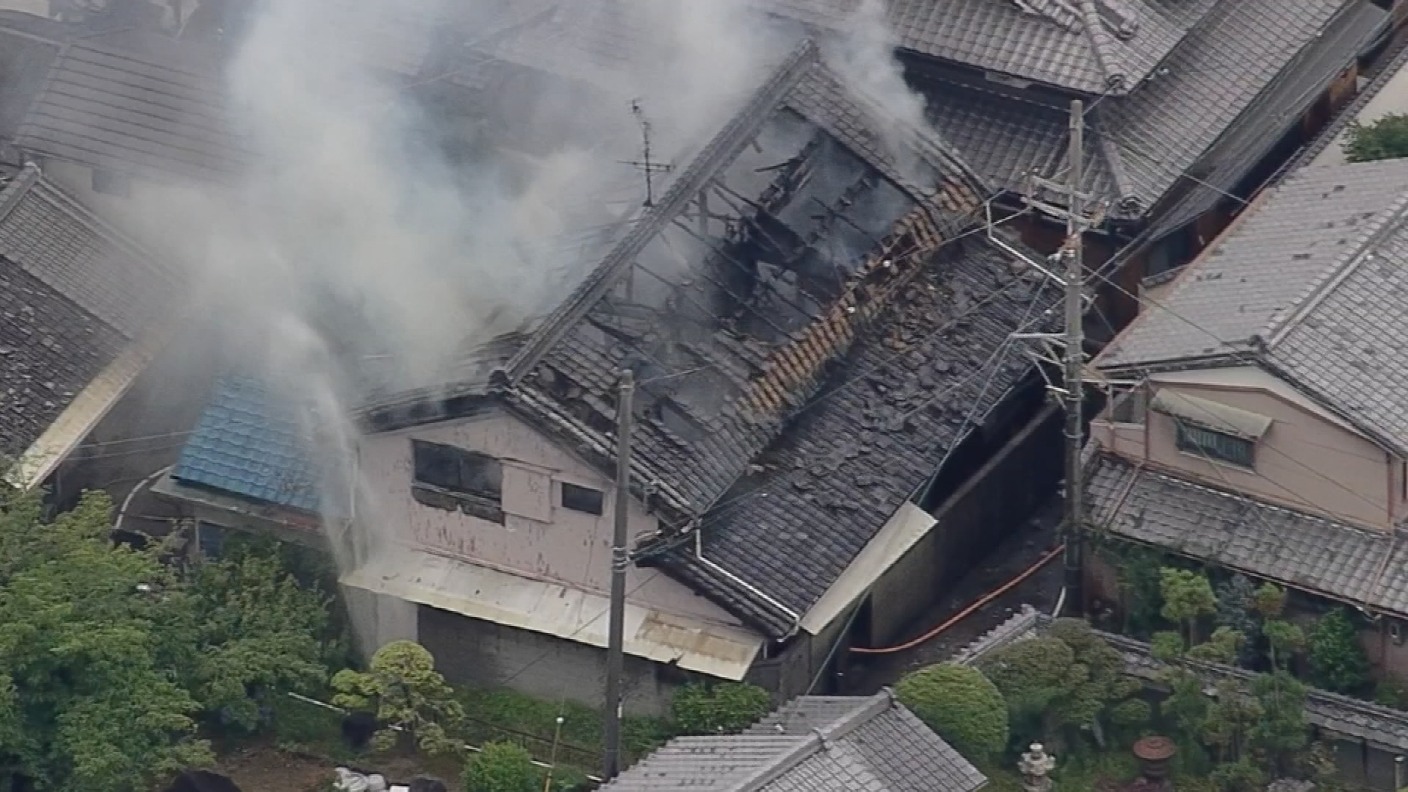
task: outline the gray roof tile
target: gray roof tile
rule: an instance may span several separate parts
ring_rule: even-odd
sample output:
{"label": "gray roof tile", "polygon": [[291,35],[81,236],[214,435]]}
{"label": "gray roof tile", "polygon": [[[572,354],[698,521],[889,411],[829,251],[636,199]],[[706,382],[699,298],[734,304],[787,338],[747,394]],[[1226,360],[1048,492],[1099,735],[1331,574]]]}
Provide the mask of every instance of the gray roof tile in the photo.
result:
{"label": "gray roof tile", "polygon": [[214,59],[184,43],[134,31],[120,31],[83,36],[68,32],[54,43],[60,48],[25,113],[14,142],[25,150],[119,173],[227,181],[248,158],[248,153],[233,133]]}
{"label": "gray roof tile", "polygon": [[117,355],[151,328],[155,321],[171,309],[172,277],[46,181],[32,165],[0,185],[0,455],[18,455],[27,449]]}
{"label": "gray roof tile", "polygon": [[[1164,0],[887,0],[887,16],[901,47],[921,55],[1092,94],[1133,89],[1218,1],[1175,2]],[[859,0],[753,0],[762,7],[819,27],[841,28],[859,5]]]}
{"label": "gray roof tile", "polygon": [[[886,692],[870,697],[803,697],[788,704],[740,735],[712,737],[688,737],[675,739],[603,787],[611,792],[662,792],[705,789],[727,792],[969,792],[986,784],[983,775]],[[803,714],[810,728],[800,728]]]}
{"label": "gray roof tile", "polygon": [[1408,448],[1408,343],[1396,319],[1408,310],[1408,159],[1375,162],[1301,169],[1265,195],[1238,226],[1181,273],[1161,302],[1118,336],[1096,361],[1101,368],[1150,368],[1198,359],[1262,362],[1391,448]]}
{"label": "gray roof tile", "polygon": [[1109,455],[1098,455],[1092,465],[1088,488],[1088,515],[1092,527],[1119,537],[1159,547],[1335,599],[1402,616],[1408,615],[1408,537],[1401,533],[1376,532],[1273,505],[1237,494],[1199,484]]}

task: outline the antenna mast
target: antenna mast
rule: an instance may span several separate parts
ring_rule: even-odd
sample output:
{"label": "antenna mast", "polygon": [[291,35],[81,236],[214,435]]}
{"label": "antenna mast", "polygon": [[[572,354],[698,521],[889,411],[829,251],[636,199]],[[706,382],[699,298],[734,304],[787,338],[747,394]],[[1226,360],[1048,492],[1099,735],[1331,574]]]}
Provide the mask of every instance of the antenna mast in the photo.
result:
{"label": "antenna mast", "polygon": [[643,206],[648,207],[653,207],[653,177],[655,173],[661,173],[670,172],[673,168],[671,164],[651,162],[651,124],[645,116],[639,98],[631,101],[631,110],[640,127],[642,136],[642,159],[638,161],[629,161],[625,163],[634,166],[643,172],[645,178],[646,196]]}

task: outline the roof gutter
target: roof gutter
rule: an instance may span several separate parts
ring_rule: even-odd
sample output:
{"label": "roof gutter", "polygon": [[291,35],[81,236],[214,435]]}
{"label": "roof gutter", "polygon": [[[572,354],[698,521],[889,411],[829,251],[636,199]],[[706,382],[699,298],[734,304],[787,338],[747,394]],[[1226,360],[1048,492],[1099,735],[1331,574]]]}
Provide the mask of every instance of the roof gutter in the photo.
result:
{"label": "roof gutter", "polygon": [[795,636],[801,629],[802,616],[773,597],[707,558],[702,554],[702,533],[697,529],[692,531],[694,538],[693,546],[695,559],[710,569],[746,591],[750,594],[791,619],[792,623],[788,630],[779,640],[787,640]]}

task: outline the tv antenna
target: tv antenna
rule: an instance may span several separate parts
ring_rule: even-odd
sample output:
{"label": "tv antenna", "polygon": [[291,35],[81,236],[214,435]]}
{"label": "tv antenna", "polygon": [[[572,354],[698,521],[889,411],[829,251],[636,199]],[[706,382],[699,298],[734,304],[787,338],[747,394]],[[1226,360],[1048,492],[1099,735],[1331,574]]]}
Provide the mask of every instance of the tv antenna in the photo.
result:
{"label": "tv antenna", "polygon": [[648,208],[653,206],[653,180],[654,174],[671,172],[673,168],[672,164],[652,162],[651,157],[651,124],[645,116],[639,99],[633,99],[631,103],[631,112],[636,119],[640,127],[642,135],[642,160],[623,162],[642,171],[645,177],[646,197],[643,205]]}

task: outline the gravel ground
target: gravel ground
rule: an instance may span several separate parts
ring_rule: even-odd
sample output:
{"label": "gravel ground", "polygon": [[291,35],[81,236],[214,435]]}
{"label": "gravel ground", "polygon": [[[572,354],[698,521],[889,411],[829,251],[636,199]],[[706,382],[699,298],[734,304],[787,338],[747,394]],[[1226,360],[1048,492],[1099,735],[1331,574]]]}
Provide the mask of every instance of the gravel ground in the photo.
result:
{"label": "gravel ground", "polygon": [[[930,640],[905,651],[883,655],[850,655],[850,667],[842,684],[843,692],[853,694],[871,694],[893,683],[910,670],[947,659],[955,652],[1002,623],[1026,603],[1049,613],[1056,604],[1062,584],[1062,566],[1058,557],[1020,584]],[[1036,520],[1016,531],[981,565],[960,581],[946,600],[906,632],[906,639],[923,634],[1021,573],[1058,544],[1056,528],[1060,515],[1060,502],[1056,500],[1046,508]]]}

